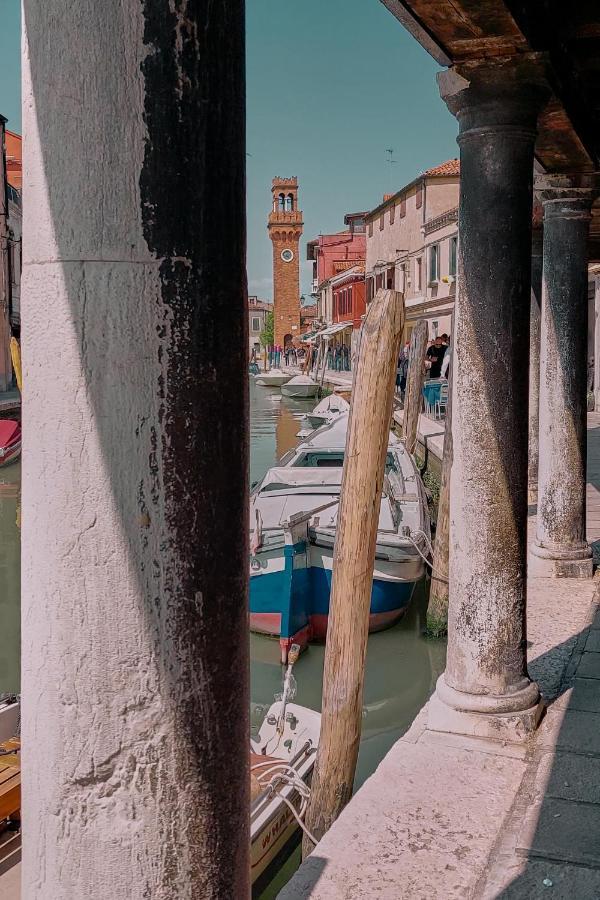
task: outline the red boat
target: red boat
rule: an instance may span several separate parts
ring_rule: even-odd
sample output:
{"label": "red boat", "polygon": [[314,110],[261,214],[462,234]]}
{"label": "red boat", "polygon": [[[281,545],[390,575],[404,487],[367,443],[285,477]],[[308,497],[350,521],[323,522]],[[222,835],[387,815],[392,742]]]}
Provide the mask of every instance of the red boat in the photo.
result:
{"label": "red boat", "polygon": [[19,422],[8,419],[0,419],[0,467],[8,464],[18,459],[21,453],[21,427]]}

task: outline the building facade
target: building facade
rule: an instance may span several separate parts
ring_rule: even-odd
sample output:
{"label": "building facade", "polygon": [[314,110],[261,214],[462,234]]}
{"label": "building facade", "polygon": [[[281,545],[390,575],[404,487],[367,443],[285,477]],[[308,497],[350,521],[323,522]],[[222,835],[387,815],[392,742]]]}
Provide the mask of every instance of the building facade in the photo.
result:
{"label": "building facade", "polygon": [[267,316],[269,312],[273,313],[273,304],[260,299],[256,296],[252,295],[248,297],[248,323],[249,355],[254,349],[258,353],[260,349],[260,334],[264,329]]}
{"label": "building facade", "polygon": [[383,202],[366,216],[366,302],[370,302],[379,288],[391,288],[404,292],[407,316],[407,333],[411,331],[417,320],[423,318],[428,321],[430,337],[451,332],[451,318],[455,300],[458,244],[458,205],[460,170],[458,160],[454,159],[426,171],[395,194],[385,196]]}
{"label": "building facade", "polygon": [[317,299],[317,313],[319,321],[329,324],[333,323],[333,302],[332,279],[359,264],[364,265],[366,253],[365,212],[345,214],[344,221],[347,228],[335,234],[322,235],[307,243],[307,259],[313,262],[313,294]]}
{"label": "building facade", "polygon": [[8,208],[8,222],[9,234],[8,245],[11,285],[9,310],[11,330],[15,336],[20,337],[20,305],[22,210],[22,140],[21,136],[6,129],[5,138]]}
{"label": "building facade", "polygon": [[284,347],[298,337],[301,329],[300,305],[299,243],[303,228],[302,214],[298,207],[298,186],[296,177],[286,178],[275,177],[272,183],[272,207],[268,221],[269,236],[273,244],[274,338],[275,344]]}

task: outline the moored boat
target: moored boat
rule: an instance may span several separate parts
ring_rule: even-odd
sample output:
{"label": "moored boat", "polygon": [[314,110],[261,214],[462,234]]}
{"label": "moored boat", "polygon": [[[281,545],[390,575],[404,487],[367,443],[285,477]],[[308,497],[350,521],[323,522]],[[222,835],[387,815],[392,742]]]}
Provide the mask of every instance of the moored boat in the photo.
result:
{"label": "moored boat", "polygon": [[21,453],[21,427],[18,421],[7,419],[0,419],[0,467],[8,464],[18,459]]}
{"label": "moored boat", "polygon": [[299,375],[292,378],[286,384],[281,387],[281,393],[289,397],[310,399],[315,397],[318,389],[318,384],[310,376],[304,375]]}
{"label": "moored boat", "polygon": [[279,369],[273,368],[256,378],[256,384],[261,386],[274,387],[280,387],[292,379],[292,374]]}
{"label": "moored boat", "polygon": [[[293,642],[303,647],[311,640],[322,640],[326,635],[333,564],[333,557],[348,417],[348,413],[338,415],[331,423],[318,429],[285,458],[285,465],[270,469],[251,496],[250,624],[251,630],[279,637],[283,662]],[[417,583],[425,574],[424,559],[430,548],[429,517],[424,489],[412,457],[396,437],[390,433],[378,527],[369,627],[371,631],[381,630],[395,623],[405,612]]]}
{"label": "moored boat", "polygon": [[340,415],[349,411],[349,404],[347,400],[338,394],[333,393],[323,398],[314,408],[310,413],[306,413],[303,418],[303,427],[297,436],[304,438],[323,425],[329,424]]}

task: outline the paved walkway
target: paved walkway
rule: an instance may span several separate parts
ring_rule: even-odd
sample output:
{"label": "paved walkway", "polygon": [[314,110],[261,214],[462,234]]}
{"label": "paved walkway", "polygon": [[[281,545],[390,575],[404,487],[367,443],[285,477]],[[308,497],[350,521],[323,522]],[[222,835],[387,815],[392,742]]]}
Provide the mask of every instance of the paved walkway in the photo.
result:
{"label": "paved walkway", "polygon": [[[450,900],[454,898],[529,900],[600,900],[600,621],[597,600],[600,595],[600,576],[591,581],[537,578],[528,581],[528,628],[530,669],[549,705],[539,730],[528,746],[505,745],[427,731],[427,706],[421,712],[406,735],[391,750],[308,860],[278,897],[282,900],[363,900]],[[588,422],[588,540],[600,542],[600,414],[590,414]]]}

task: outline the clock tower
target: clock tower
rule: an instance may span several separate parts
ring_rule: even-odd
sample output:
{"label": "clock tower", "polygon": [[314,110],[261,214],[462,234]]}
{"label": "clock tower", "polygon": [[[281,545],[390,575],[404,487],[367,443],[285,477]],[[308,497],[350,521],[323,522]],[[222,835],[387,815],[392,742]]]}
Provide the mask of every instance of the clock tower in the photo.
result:
{"label": "clock tower", "polygon": [[302,214],[298,207],[298,185],[296,177],[288,178],[275,177],[272,183],[272,207],[268,221],[268,230],[273,246],[274,331],[274,344],[284,347],[300,334],[300,288],[299,265],[299,242],[303,229]]}

